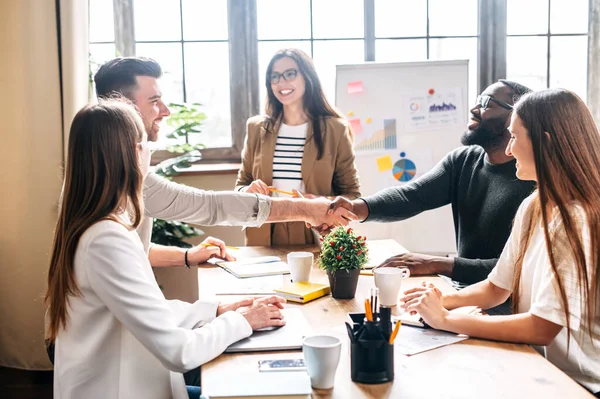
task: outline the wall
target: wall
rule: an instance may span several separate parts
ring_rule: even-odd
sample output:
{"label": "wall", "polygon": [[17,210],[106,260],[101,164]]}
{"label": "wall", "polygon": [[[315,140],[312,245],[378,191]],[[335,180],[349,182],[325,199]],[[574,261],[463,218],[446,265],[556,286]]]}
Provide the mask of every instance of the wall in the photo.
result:
{"label": "wall", "polygon": [[0,52],[3,56],[0,65],[0,76],[2,120],[0,157],[3,161],[0,183],[2,190],[0,202],[0,218],[2,225],[0,232],[0,365],[28,369],[50,369],[50,364],[45,353],[43,340],[44,312],[43,297],[48,260],[57,214],[57,201],[61,185],[60,175],[62,158],[61,114],[55,1],[17,0],[0,2]]}

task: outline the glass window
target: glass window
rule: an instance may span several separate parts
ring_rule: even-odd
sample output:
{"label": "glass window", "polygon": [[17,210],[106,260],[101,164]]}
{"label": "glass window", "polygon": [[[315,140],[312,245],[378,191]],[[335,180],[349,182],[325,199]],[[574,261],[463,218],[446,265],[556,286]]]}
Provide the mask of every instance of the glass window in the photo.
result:
{"label": "glass window", "polygon": [[151,58],[155,60],[161,65],[163,72],[163,76],[161,80],[161,86],[164,103],[175,102],[184,102],[183,91],[183,75],[182,52],[182,47],[180,43],[138,43],[136,46],[136,55]]}
{"label": "glass window", "polygon": [[89,12],[90,16],[89,21],[89,40],[91,43],[100,42],[114,42],[114,27],[113,0],[89,0]]}
{"label": "glass window", "polygon": [[228,40],[228,23],[227,0],[182,0],[182,13],[183,39],[188,41],[193,40]]}
{"label": "glass window", "polygon": [[429,35],[434,36],[476,36],[478,33],[478,0],[455,0],[451,1],[445,0],[429,0]]}
{"label": "glass window", "polygon": [[228,43],[224,42],[213,43],[209,42],[202,43],[184,43],[186,79],[186,98],[189,103],[200,103],[207,117],[201,128],[202,133],[190,135],[190,144],[202,143],[210,147],[228,147],[232,145],[229,79],[229,50]]}
{"label": "glass window", "polygon": [[312,37],[317,39],[334,38],[360,38],[364,37],[364,0],[330,0],[322,1],[312,1]]}
{"label": "glass window", "polygon": [[90,64],[90,69],[93,75],[95,74],[100,66],[104,63],[116,57],[117,56],[115,47],[115,43],[102,43],[98,44],[89,44]]}
{"label": "glass window", "polygon": [[525,37],[507,37],[507,79],[523,84],[533,90],[539,90],[547,87],[547,37],[523,36]]}
{"label": "glass window", "polygon": [[134,0],[134,17],[135,35],[136,41],[166,41],[181,40],[181,27],[180,0]]}
{"label": "glass window", "polygon": [[311,0],[257,0],[257,32],[259,40],[309,39],[311,38]]}
{"label": "glass window", "polygon": [[586,102],[587,93],[587,69],[588,54],[587,52],[588,40],[587,36],[553,36],[550,40],[550,87],[565,88],[575,92]]}
{"label": "glass window", "polygon": [[397,1],[399,0],[375,0],[374,4],[375,12],[375,36],[379,38],[402,37],[425,37],[427,34],[427,0]]}
{"label": "glass window", "polygon": [[507,35],[543,34],[548,32],[548,0],[507,0]]}
{"label": "glass window", "polygon": [[552,34],[563,33],[580,33],[587,34],[588,28],[589,0],[551,0],[550,17],[550,31]]}
{"label": "glass window", "polygon": [[427,39],[377,39],[375,42],[375,47],[376,61],[381,62],[397,62],[420,61],[427,59]]}
{"label": "glass window", "polygon": [[326,96],[331,103],[335,103],[336,65],[345,64],[360,63],[364,61],[364,40],[331,40],[327,41],[321,40],[315,40],[313,44],[313,55],[314,63]]}

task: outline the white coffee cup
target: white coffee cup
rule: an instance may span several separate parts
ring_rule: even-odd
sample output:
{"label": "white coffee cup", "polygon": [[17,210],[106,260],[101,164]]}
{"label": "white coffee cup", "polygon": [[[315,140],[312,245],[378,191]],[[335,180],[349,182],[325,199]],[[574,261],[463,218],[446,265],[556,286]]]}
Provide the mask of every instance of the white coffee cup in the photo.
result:
{"label": "white coffee cup", "polygon": [[292,252],[287,255],[287,261],[290,271],[292,282],[309,281],[312,267],[314,259],[313,253],[309,252]]}
{"label": "white coffee cup", "polygon": [[314,335],[303,338],[303,351],[304,357],[312,387],[318,389],[330,389],[334,387],[335,376],[341,353],[341,340],[335,336],[323,335]]}
{"label": "white coffee cup", "polygon": [[410,270],[407,268],[402,268],[383,267],[374,269],[374,277],[375,285],[379,290],[379,304],[383,306],[396,306],[397,304],[402,284],[402,280],[410,276]]}

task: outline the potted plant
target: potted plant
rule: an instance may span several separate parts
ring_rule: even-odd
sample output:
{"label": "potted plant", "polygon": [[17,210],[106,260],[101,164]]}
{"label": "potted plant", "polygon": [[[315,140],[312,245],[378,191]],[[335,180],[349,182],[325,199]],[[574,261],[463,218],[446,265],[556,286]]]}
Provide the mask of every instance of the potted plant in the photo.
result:
{"label": "potted plant", "polygon": [[356,236],[351,228],[338,227],[334,230],[322,240],[322,247],[318,261],[319,267],[327,272],[331,288],[332,296],[337,299],[352,299],[355,295],[360,271],[368,260],[368,250],[366,246],[366,237],[360,236]]}

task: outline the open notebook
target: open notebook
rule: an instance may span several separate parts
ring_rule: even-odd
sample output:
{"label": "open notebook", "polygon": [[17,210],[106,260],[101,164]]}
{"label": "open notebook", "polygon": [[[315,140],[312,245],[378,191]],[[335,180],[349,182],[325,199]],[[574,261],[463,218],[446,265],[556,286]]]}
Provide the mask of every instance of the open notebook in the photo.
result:
{"label": "open notebook", "polygon": [[275,256],[266,256],[262,257],[256,257],[241,259],[234,261],[225,261],[219,260],[214,263],[238,278],[243,278],[284,274],[290,273],[288,264],[281,261],[279,257]]}

